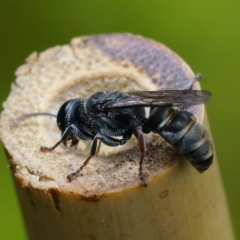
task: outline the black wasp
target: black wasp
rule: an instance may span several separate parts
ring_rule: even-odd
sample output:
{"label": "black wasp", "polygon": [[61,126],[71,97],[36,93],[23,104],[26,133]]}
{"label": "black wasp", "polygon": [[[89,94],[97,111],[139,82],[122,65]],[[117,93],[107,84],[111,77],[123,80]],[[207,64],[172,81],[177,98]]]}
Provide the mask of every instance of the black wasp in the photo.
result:
{"label": "black wasp", "polygon": [[[49,148],[44,146],[41,147],[41,151],[51,151],[63,142],[65,146],[69,140],[72,147],[78,144],[79,140],[87,141],[91,139],[92,143],[89,157],[85,161],[76,171],[69,174],[66,179],[70,180],[82,170],[96,153],[98,148],[98,140],[109,146],[115,146],[124,145],[133,135],[137,138],[141,155],[139,165],[139,177],[143,186],[147,187],[147,182],[144,177],[142,170],[142,165],[146,150],[144,135],[151,132],[157,133],[166,141],[174,147],[178,152],[182,153],[199,172],[201,172],[209,168],[213,161],[213,154],[212,143],[206,130],[196,119],[192,113],[177,109],[179,107],[198,104],[203,104],[210,101],[210,93],[206,91],[189,89],[187,90],[169,90],[126,92],[112,91],[103,91],[93,94],[90,98],[86,99],[77,98],[66,101],[60,108],[57,115],[57,124],[62,133],[61,138],[54,146]],[[145,107],[150,107],[150,113],[147,118],[145,112]],[[49,113],[35,113],[28,116],[39,115],[53,115]],[[114,137],[122,137],[120,139]]]}

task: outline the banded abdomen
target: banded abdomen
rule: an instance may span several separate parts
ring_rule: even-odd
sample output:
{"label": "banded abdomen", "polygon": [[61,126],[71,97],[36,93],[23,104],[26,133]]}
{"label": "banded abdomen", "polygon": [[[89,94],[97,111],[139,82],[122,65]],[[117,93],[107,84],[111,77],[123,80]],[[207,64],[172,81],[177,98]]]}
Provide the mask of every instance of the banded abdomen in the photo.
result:
{"label": "banded abdomen", "polygon": [[156,107],[151,109],[150,115],[145,124],[145,127],[154,132],[159,134],[162,138],[170,144],[178,151],[183,154],[198,171],[202,172],[209,168],[213,161],[213,149],[211,140],[205,128],[198,122],[193,114],[187,111],[180,111],[173,108],[167,107]]}

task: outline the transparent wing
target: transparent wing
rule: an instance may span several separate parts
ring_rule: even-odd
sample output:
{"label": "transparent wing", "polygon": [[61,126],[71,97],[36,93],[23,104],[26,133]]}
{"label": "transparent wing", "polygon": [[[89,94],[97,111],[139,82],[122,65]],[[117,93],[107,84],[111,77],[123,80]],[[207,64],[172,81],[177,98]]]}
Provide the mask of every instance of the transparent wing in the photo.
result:
{"label": "transparent wing", "polygon": [[159,90],[157,91],[144,91],[128,92],[125,98],[120,100],[105,103],[103,106],[104,109],[111,108],[136,107],[171,106],[176,107],[189,105],[193,105],[204,104],[210,101],[211,92],[200,90]]}

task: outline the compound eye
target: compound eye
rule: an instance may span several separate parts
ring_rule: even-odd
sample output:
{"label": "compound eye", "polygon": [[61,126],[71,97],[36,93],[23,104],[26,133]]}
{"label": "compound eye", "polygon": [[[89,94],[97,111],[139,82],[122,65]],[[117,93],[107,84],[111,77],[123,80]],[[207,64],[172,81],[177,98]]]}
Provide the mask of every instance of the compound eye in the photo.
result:
{"label": "compound eye", "polygon": [[57,122],[58,128],[62,131],[64,131],[66,126],[65,125],[67,124],[66,120],[66,116],[70,109],[71,109],[71,105],[72,105],[74,101],[75,103],[75,99],[71,99],[71,100],[66,101],[60,108],[57,115]]}

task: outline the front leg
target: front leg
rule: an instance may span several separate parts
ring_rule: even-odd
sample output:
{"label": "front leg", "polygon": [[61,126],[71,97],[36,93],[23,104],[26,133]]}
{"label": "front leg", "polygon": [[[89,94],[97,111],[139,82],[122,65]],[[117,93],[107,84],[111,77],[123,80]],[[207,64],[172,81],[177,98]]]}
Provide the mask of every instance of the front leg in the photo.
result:
{"label": "front leg", "polygon": [[62,134],[60,141],[58,141],[55,145],[51,147],[41,146],[40,150],[44,152],[46,152],[54,150],[60,143],[65,142],[68,138],[68,137],[73,135],[74,136],[76,141],[79,139],[86,140],[92,140],[93,138],[93,136],[81,129],[74,124],[69,125],[66,129]]}
{"label": "front leg", "polygon": [[100,143],[100,141],[98,145],[98,140],[99,140],[109,146],[117,146],[125,144],[129,138],[129,137],[127,134],[126,138],[118,139],[116,139],[106,135],[98,133],[94,136],[93,141],[90,152],[90,155],[84,162],[80,167],[79,169],[78,169],[74,172],[70,173],[67,177],[67,179],[71,181],[73,177],[74,177],[79,174],[79,173],[88,163],[91,158],[96,154],[98,147],[98,146]]}

